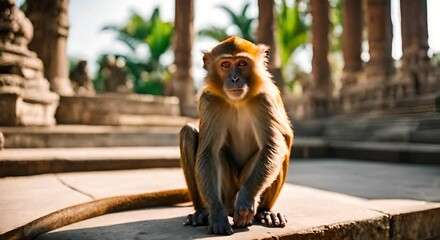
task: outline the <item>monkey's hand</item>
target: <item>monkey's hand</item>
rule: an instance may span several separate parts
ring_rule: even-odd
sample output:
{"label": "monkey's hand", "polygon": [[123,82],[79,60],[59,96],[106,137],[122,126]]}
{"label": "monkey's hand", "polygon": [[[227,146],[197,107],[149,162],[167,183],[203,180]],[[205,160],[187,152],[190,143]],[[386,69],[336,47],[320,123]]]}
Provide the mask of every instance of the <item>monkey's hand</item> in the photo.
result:
{"label": "monkey's hand", "polygon": [[210,215],[210,221],[208,231],[208,233],[211,233],[221,235],[230,235],[234,232],[233,231],[228,219],[228,214],[226,210],[222,209],[217,211],[213,211]]}
{"label": "monkey's hand", "polygon": [[263,211],[259,211],[258,213],[255,217],[256,221],[259,222],[264,225],[271,227],[285,227],[287,222],[287,221],[286,217],[282,214],[269,211],[267,211],[261,210]]}
{"label": "monkey's hand", "polygon": [[187,226],[188,225],[197,226],[201,226],[208,225],[208,217],[209,215],[207,210],[205,209],[200,209],[202,210],[198,210],[193,214],[189,214],[183,223],[183,225]]}
{"label": "monkey's hand", "polygon": [[239,227],[246,227],[252,225],[252,223],[255,213],[255,199],[248,194],[247,192],[242,189],[238,193],[236,205],[234,213],[234,226]]}

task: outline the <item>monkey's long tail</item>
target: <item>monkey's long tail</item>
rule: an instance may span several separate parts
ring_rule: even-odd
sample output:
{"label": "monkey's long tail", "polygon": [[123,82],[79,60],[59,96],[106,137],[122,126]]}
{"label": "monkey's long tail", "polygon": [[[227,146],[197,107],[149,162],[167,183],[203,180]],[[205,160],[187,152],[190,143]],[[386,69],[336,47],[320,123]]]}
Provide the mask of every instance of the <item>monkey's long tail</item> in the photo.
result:
{"label": "monkey's long tail", "polygon": [[142,208],[158,206],[171,206],[180,203],[190,202],[190,198],[187,189],[178,189],[174,190],[170,190],[157,192],[110,197],[96,200],[76,205],[62,209],[44,216],[15,229],[0,235],[0,240],[23,240],[32,239],[40,235],[53,230],[76,222],[110,213]]}

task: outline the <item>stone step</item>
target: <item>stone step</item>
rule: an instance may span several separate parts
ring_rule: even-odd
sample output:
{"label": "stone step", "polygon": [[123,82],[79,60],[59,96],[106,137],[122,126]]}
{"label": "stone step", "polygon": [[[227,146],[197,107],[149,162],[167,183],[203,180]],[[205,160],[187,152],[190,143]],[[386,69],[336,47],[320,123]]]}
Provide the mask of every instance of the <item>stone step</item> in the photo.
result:
{"label": "stone step", "polygon": [[337,158],[357,159],[364,160],[386,162],[403,163],[418,164],[431,164],[440,165],[440,144],[405,143],[385,142],[358,142],[354,141],[350,142],[346,141],[333,141],[328,144],[330,154],[329,156]]}
{"label": "stone step", "polygon": [[[92,147],[58,148],[6,148],[0,152],[0,177],[11,176],[23,176],[47,173],[70,172],[131,169],[169,167],[180,167],[180,153],[178,145],[172,146],[152,146],[108,147]],[[327,153],[326,143],[319,139],[297,139],[294,146],[292,157],[294,158],[325,157]]]}
{"label": "stone step", "polygon": [[[432,178],[436,177],[434,169],[415,166],[363,164],[347,161],[335,161],[303,161],[291,165],[287,181],[274,207],[274,211],[280,211],[286,215],[289,224],[284,228],[268,228],[257,224],[243,229],[235,228],[232,236],[216,236],[207,234],[207,226],[199,227],[181,226],[185,217],[194,211],[190,204],[172,207],[149,208],[105,215],[80,222],[55,230],[38,238],[43,240],[56,239],[200,239],[293,239],[436,239],[440,237],[440,204],[437,197],[431,203],[423,198],[413,199],[416,195],[402,196],[397,199],[387,199],[386,190],[389,188],[401,193],[414,192],[413,184],[419,184],[419,196],[431,196],[437,194],[433,189]],[[59,209],[92,200],[123,194],[132,194],[185,187],[185,181],[181,169],[147,169],[143,170],[50,174],[22,177],[0,178],[1,201],[0,208],[0,234]],[[346,188],[341,192],[323,190],[303,183],[308,182],[324,185],[328,188],[338,188],[335,174],[316,172],[312,169],[330,169],[336,171],[347,179],[355,179],[360,185]],[[376,189],[375,194],[365,198],[352,194],[352,190],[370,189]],[[380,173],[363,170],[378,168]],[[416,179],[425,179],[421,182],[412,182]],[[341,179],[347,186],[347,182],[341,175]]]}
{"label": "stone step", "polygon": [[[325,122],[323,128],[323,135],[330,141],[368,141],[391,142],[402,142],[431,143],[436,144],[440,143],[440,113],[409,114],[409,113],[405,115],[387,115],[379,116],[369,115],[349,117],[336,117]],[[302,122],[302,126],[308,124]]]}
{"label": "stone step", "polygon": [[[150,146],[106,147],[44,148],[6,148],[0,152],[0,177],[9,176],[18,176],[48,173],[88,171],[132,169],[166,167],[179,167],[179,147],[175,146]],[[296,138],[291,155],[291,159],[307,159],[332,157],[396,163],[429,164],[440,165],[440,145],[432,144],[394,143],[370,142],[333,142],[329,144],[320,138]]]}
{"label": "stone step", "polygon": [[82,125],[61,125],[46,127],[0,127],[0,132],[3,132],[5,139],[5,148],[67,148],[90,147],[110,147],[133,146],[178,146],[178,136],[180,129],[187,121],[182,120],[180,125],[174,124],[165,125],[166,120],[162,126],[104,126]]}

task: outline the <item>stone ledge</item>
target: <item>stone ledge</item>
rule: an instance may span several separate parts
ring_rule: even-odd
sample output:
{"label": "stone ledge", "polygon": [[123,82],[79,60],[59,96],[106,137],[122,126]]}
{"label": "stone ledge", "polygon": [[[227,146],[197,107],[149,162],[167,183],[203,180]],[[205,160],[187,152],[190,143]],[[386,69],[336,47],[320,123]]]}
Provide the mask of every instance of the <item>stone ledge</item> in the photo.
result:
{"label": "stone ledge", "polygon": [[[7,148],[0,152],[0,177],[9,176],[20,176],[49,173],[88,171],[116,170],[146,168],[171,167],[180,167],[180,154],[178,146],[131,146],[127,147],[91,147],[57,148]],[[297,139],[292,150],[292,158],[326,157],[328,153],[328,148],[325,142],[317,138],[308,138],[306,139]],[[101,133],[102,127],[95,128],[86,128],[91,132],[83,137],[96,140],[96,135]],[[152,141],[157,141],[157,138],[152,138]],[[86,140],[82,143],[88,143],[90,140]],[[57,131],[52,131],[55,136]],[[177,132],[174,137],[177,139]],[[93,139],[90,135],[95,135]],[[173,145],[177,145],[173,141]],[[77,132],[75,134],[81,134]]]}
{"label": "stone ledge", "polygon": [[355,142],[335,141],[329,144],[332,157],[341,158],[367,160],[386,162],[408,163],[421,164],[440,164],[440,144],[429,144],[407,143],[372,142]]}
{"label": "stone ledge", "polygon": [[178,134],[180,130],[180,126],[170,125],[172,126],[101,126],[79,125],[59,125],[50,127],[27,127],[23,128],[15,127],[0,127],[0,131],[5,135],[5,148],[58,148],[90,147],[139,146],[178,146]]}
{"label": "stone ledge", "polygon": [[148,95],[132,94],[97,94],[96,96],[66,97],[61,97],[59,107],[56,114],[57,122],[63,124],[80,124],[103,125],[124,125],[127,121],[127,117],[140,117],[148,115],[162,115],[170,117],[176,117],[180,115],[179,100],[175,97],[169,97]]}
{"label": "stone ledge", "polygon": [[118,148],[71,148],[67,149],[63,148],[41,149],[5,149],[0,154],[0,177],[31,175],[47,173],[74,172],[83,171],[114,170],[167,167],[180,167],[180,162],[179,157],[180,155],[178,147],[120,147]]}

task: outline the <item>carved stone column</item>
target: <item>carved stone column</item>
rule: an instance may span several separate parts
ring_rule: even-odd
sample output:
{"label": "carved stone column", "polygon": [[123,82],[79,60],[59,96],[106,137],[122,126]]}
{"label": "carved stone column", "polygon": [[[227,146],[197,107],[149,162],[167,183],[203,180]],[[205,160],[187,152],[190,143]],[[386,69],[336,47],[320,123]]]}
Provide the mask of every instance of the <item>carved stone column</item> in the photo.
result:
{"label": "carved stone column", "polygon": [[344,65],[342,79],[343,87],[351,84],[356,82],[356,73],[362,70],[362,62],[361,58],[362,46],[362,33],[363,27],[362,14],[362,2],[359,0],[343,0],[343,23],[342,46],[343,55],[344,61]]}
{"label": "carved stone column", "polygon": [[404,67],[409,67],[412,65],[416,65],[420,61],[426,61],[427,59],[428,42],[427,25],[427,11],[426,0],[420,0],[416,1],[410,0],[400,0],[401,14],[402,41],[403,59],[403,63]]}
{"label": "carved stone column", "polygon": [[269,59],[269,63],[268,67],[273,77],[274,81],[282,93],[285,85],[281,70],[281,62],[277,45],[276,29],[275,8],[275,4],[273,0],[258,0],[258,4],[259,10],[258,19],[257,38],[258,42],[270,46]]}
{"label": "carved stone column", "polygon": [[37,56],[35,52],[29,51],[28,46],[29,42],[32,38],[33,32],[32,24],[22,11],[17,8],[14,0],[0,0],[0,106],[0,125],[14,126],[19,125],[51,125],[55,124],[55,111],[58,105],[59,95],[49,91],[49,82],[44,76],[43,71],[44,67],[42,62]]}
{"label": "carved stone column", "polygon": [[179,98],[180,102],[181,113],[184,115],[193,115],[193,109],[195,104],[194,99],[194,92],[192,70],[193,69],[192,62],[192,47],[194,39],[194,29],[193,25],[194,19],[194,0],[175,0],[175,29],[173,47],[174,45],[174,54],[175,58],[174,62],[173,83],[173,94]]}
{"label": "carved stone column", "polygon": [[403,58],[402,56],[403,64],[401,69],[403,74],[410,78],[413,83],[414,91],[415,93],[419,93],[423,90],[429,90],[429,86],[426,86],[427,76],[427,70],[429,63],[429,59],[427,55],[428,45],[427,18],[427,4],[426,0],[420,0],[416,1],[408,0],[400,0],[401,18],[402,42]]}
{"label": "carved stone column", "polygon": [[35,35],[29,46],[30,49],[36,52],[43,61],[45,69],[45,76],[50,82],[51,89],[59,94],[64,96],[73,95],[72,87],[70,84],[68,69],[68,62],[66,46],[69,25],[68,20],[68,0],[27,0],[26,14],[34,25]]}
{"label": "carved stone column", "polygon": [[311,0],[312,28],[312,43],[313,47],[312,68],[312,83],[310,88],[312,101],[313,111],[316,116],[324,116],[328,114],[328,103],[330,95],[330,69],[328,60],[329,44],[329,36],[328,38],[330,24],[329,17],[329,4],[327,0]]}
{"label": "carved stone column", "polygon": [[393,72],[393,62],[391,54],[392,38],[392,28],[390,10],[390,0],[367,0],[367,16],[368,38],[370,58],[366,69],[368,77],[373,77],[377,76],[385,78]]}

